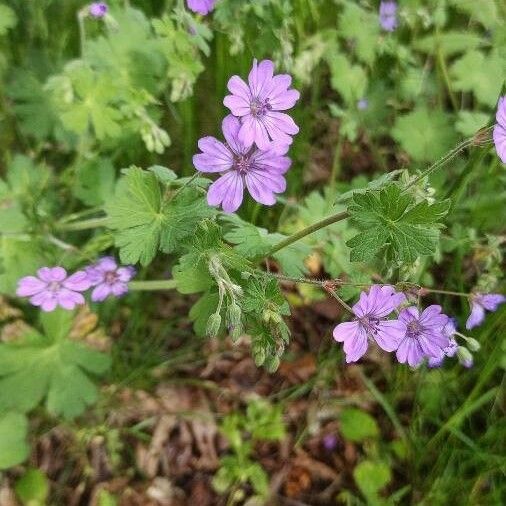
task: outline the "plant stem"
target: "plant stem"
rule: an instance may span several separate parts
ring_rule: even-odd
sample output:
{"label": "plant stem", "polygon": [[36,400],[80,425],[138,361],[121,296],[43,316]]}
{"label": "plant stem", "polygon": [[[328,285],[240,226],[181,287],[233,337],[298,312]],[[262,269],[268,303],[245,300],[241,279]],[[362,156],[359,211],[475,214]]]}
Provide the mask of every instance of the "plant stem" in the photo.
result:
{"label": "plant stem", "polygon": [[79,231],[92,229],[106,226],[109,221],[107,217],[102,217],[98,218],[91,218],[91,219],[74,222],[66,223],[61,222],[56,224],[56,229],[63,231]]}
{"label": "plant stem", "polygon": [[282,249],[315,232],[330,225],[343,220],[349,217],[349,215],[346,211],[342,211],[317,222],[316,223],[305,228],[296,233],[291,235],[272,247],[265,256],[266,257],[272,256],[275,253]]}
{"label": "plant stem", "polygon": [[465,297],[467,298],[471,295],[468,293],[453,291],[443,290],[426,288],[422,288],[423,291],[431,293],[435,293],[447,295],[452,295],[456,296]]}
{"label": "plant stem", "polygon": [[177,284],[173,278],[168,280],[157,280],[137,281],[133,281],[128,284],[130,291],[149,291],[170,290],[175,289]]}
{"label": "plant stem", "polygon": [[448,92],[448,95],[452,104],[454,111],[458,111],[459,107],[457,100],[453,92],[444,56],[441,45],[440,36],[440,32],[438,28],[436,32],[437,56],[438,64],[444,81]]}

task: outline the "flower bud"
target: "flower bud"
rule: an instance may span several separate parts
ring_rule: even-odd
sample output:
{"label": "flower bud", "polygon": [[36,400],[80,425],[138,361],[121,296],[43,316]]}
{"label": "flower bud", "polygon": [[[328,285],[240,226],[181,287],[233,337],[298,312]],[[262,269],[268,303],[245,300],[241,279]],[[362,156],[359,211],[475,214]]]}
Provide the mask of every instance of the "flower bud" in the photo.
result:
{"label": "flower bud", "polygon": [[471,352],[475,352],[480,350],[481,346],[479,342],[475,339],[470,337],[466,337],[466,339],[467,345]]}
{"label": "flower bud", "polygon": [[213,313],[209,318],[207,323],[206,334],[210,337],[215,337],[218,335],[221,325],[221,317],[219,313]]}
{"label": "flower bud", "polygon": [[235,327],[240,325],[241,324],[242,316],[242,312],[240,307],[234,302],[228,306],[227,313],[227,324],[232,327]]}
{"label": "flower bud", "polygon": [[467,368],[469,368],[473,366],[473,357],[471,353],[467,348],[463,346],[459,346],[457,350],[457,356],[460,364]]}

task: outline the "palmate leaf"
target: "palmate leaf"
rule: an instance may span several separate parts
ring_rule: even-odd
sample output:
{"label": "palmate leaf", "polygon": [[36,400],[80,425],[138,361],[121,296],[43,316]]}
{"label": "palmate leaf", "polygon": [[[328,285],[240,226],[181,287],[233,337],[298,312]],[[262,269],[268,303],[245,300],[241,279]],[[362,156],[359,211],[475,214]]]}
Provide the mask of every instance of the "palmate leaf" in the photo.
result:
{"label": "palmate leaf", "polygon": [[416,161],[432,161],[437,159],[447,152],[454,144],[456,140],[456,135],[452,125],[452,118],[447,114],[440,111],[431,111],[422,106],[403,116],[399,116],[392,131],[393,138],[398,141],[406,152]]}
{"label": "palmate leaf", "polygon": [[67,336],[72,324],[73,312],[57,310],[51,313],[42,313],[41,318],[44,335],[32,330],[21,342],[0,344],[0,411],[13,409],[22,412],[28,412],[45,399],[45,405],[50,413],[71,419],[82,413],[87,406],[95,402],[97,397],[97,389],[89,376],[100,375],[106,372],[110,365],[109,356],[91,349],[79,343],[69,340]]}
{"label": "palmate leaf", "polygon": [[416,203],[411,195],[402,192],[399,186],[392,184],[379,191],[369,191],[363,194],[356,194],[348,210],[361,232],[348,241],[347,245],[352,249],[350,257],[352,261],[363,261],[370,260],[386,247],[387,256],[398,261],[413,262],[420,256],[433,254],[438,244],[441,226],[438,222],[447,214],[450,204],[448,200],[439,203],[429,204],[425,201]]}
{"label": "palmate leaf", "polygon": [[506,66],[504,62],[504,58],[497,50],[491,51],[488,55],[476,50],[468,52],[462,57],[454,63],[450,70],[450,74],[453,79],[453,84],[455,89],[463,91],[472,91],[479,102],[492,107],[495,106],[506,74]]}
{"label": "palmate leaf", "polygon": [[196,190],[189,187],[180,192],[174,199],[164,202],[158,179],[154,173],[136,167],[132,167],[123,171],[124,175],[118,183],[114,197],[110,200],[106,208],[109,219],[108,226],[115,231],[115,243],[120,249],[120,256],[123,263],[135,263],[139,262],[143,265],[149,264],[159,249],[168,253],[173,251],[180,246],[181,241],[192,234],[198,221],[213,214],[214,210],[208,206],[200,193]]}

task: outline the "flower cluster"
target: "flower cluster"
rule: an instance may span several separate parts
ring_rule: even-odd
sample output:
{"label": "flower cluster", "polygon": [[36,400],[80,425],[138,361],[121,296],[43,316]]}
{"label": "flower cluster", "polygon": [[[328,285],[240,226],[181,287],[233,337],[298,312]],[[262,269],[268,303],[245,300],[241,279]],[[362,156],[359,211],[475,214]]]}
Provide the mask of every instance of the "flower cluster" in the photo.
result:
{"label": "flower cluster", "polygon": [[[373,285],[367,293],[362,291],[358,302],[351,308],[355,317],[354,321],[338,324],[333,332],[334,340],[345,343],[343,347],[347,363],[356,362],[366,353],[369,342],[375,342],[383,350],[389,352],[395,351],[397,360],[401,363],[406,363],[415,368],[427,359],[429,367],[437,367],[441,365],[445,357],[458,356],[460,362],[467,367],[473,366],[471,351],[479,350],[479,342],[456,331],[456,322],[444,314],[440,305],[431,305],[421,311],[415,306],[409,306],[407,297],[390,286]],[[506,301],[506,297],[499,294],[476,294],[471,297],[472,312],[465,326],[469,329],[483,322],[485,309],[492,311],[496,310],[500,304]],[[456,335],[464,340],[467,346],[459,345],[456,340]],[[390,318],[395,311],[396,318]]]}
{"label": "flower cluster", "polygon": [[198,13],[202,15],[206,15],[214,9],[215,0],[187,0],[187,5],[190,10],[194,12]]}
{"label": "flower cluster", "polygon": [[493,131],[493,138],[496,150],[497,153],[502,162],[506,164],[506,96],[502,96],[499,100],[498,105],[496,116],[496,124]]}
{"label": "flower cluster", "polygon": [[68,276],[66,270],[61,267],[43,267],[37,270],[37,276],[28,276],[21,278],[18,282],[16,294],[21,297],[29,297],[30,304],[40,307],[43,311],[48,312],[55,310],[58,306],[71,311],[78,305],[83,305],[85,301],[83,293],[92,287],[91,300],[97,302],[104,301],[109,295],[120,296],[128,292],[128,283],[135,274],[135,270],[132,266],[119,267],[113,257],[103,257],[96,263]]}
{"label": "flower cluster", "polygon": [[290,116],[282,112],[292,108],[300,97],[299,92],[291,88],[291,77],[286,74],[274,75],[274,63],[269,60],[264,60],[259,63],[255,59],[246,84],[239,76],[233,76],[228,83],[228,88],[231,94],[225,97],[224,104],[232,113],[223,120],[222,127],[225,143],[213,137],[205,137],[199,140],[198,146],[201,152],[193,157],[194,166],[198,171],[206,173],[221,173],[220,177],[210,185],[208,196],[208,204],[215,206],[221,205],[225,212],[235,212],[242,203],[245,186],[255,201],[265,205],[273,205],[276,201],[275,194],[285,192],[286,182],[284,175],[291,165],[291,160],[285,156],[292,141],[292,136],[298,132],[298,127]]}

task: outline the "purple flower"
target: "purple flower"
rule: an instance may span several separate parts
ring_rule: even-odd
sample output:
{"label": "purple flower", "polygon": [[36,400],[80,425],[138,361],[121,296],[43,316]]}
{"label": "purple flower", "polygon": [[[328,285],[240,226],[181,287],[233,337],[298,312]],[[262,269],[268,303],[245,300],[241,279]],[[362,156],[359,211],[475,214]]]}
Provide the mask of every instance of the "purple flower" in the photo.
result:
{"label": "purple flower", "polygon": [[90,285],[86,272],[82,271],[77,272],[68,277],[65,269],[61,267],[42,267],[37,272],[37,277],[33,276],[28,276],[21,278],[18,282],[16,294],[21,297],[30,297],[30,303],[36,306],[40,306],[43,311],[49,312],[54,310],[58,305],[66,309],[71,310],[85,302],[83,295],[79,293],[88,289]]}
{"label": "purple flower", "polygon": [[380,2],[379,15],[380,26],[386,31],[392,32],[396,29],[397,25],[397,3],[392,0],[384,0]]}
{"label": "purple flower", "polygon": [[298,133],[299,129],[291,117],[281,112],[292,108],[300,97],[299,92],[293,89],[289,89],[292,79],[288,74],[273,75],[275,65],[269,60],[262,60],[259,65],[255,59],[246,84],[239,76],[231,76],[227,86],[231,94],[224,98],[224,105],[229,108],[234,116],[241,118],[241,127],[239,133],[239,138],[242,144],[249,148],[254,143],[261,149],[267,149],[269,145],[269,139],[284,144],[291,144],[292,140],[291,135]]}
{"label": "purple flower", "polygon": [[224,136],[226,140],[226,145],[213,137],[205,137],[199,140],[198,145],[202,153],[194,155],[193,162],[196,169],[202,172],[223,174],[209,188],[207,198],[209,205],[216,206],[221,205],[225,212],[235,212],[242,203],[245,184],[254,200],[265,205],[273,205],[276,201],[275,193],[285,192],[286,182],[284,175],[291,165],[291,160],[285,156],[289,146],[271,143],[266,151],[252,147],[246,147],[239,138],[240,126],[239,120],[230,114],[223,121],[222,126]]}
{"label": "purple flower", "polygon": [[91,300],[97,302],[102,301],[111,295],[118,297],[128,292],[128,283],[136,273],[135,269],[131,266],[119,267],[113,257],[103,257],[95,264],[86,269],[86,273],[91,284],[94,288],[91,295]]}
{"label": "purple flower", "polygon": [[323,445],[326,450],[330,451],[334,450],[337,446],[338,441],[336,436],[333,434],[326,434],[323,438],[322,443],[323,441]]}
{"label": "purple flower", "polygon": [[412,367],[416,367],[427,357],[432,357],[436,358],[440,357],[443,349],[450,345],[449,339],[445,334],[443,329],[449,320],[448,316],[441,313],[441,306],[437,305],[431,305],[420,314],[419,309],[413,306],[403,309],[399,315],[399,319],[405,323],[407,329],[405,336],[400,343],[396,353],[396,357],[400,363],[407,363]]}
{"label": "purple flower", "polygon": [[399,320],[387,320],[388,315],[406,300],[405,294],[396,292],[392,286],[373,285],[368,293],[362,292],[358,303],[354,305],[352,309],[356,317],[355,321],[342,323],[336,326],[333,332],[334,339],[339,342],[344,342],[344,348],[347,363],[355,362],[364,355],[368,347],[368,340],[374,339],[383,350],[390,352],[396,350],[406,333],[406,324]]}
{"label": "purple flower", "polygon": [[202,15],[206,15],[214,9],[215,0],[187,0],[187,4],[189,9],[194,12],[198,13]]}
{"label": "purple flower", "polygon": [[88,10],[90,15],[95,18],[102,18],[107,14],[108,10],[108,6],[106,3],[102,2],[94,2],[89,5],[89,6]]}
{"label": "purple flower", "polygon": [[496,117],[497,124],[495,126],[493,132],[493,138],[496,150],[497,153],[502,162],[506,164],[506,96],[504,96],[499,99]]}
{"label": "purple flower", "polygon": [[361,98],[357,103],[357,108],[360,110],[366,110],[368,107],[369,103],[367,99],[365,98]]}
{"label": "purple flower", "polygon": [[485,317],[485,310],[492,311],[496,311],[500,304],[506,302],[506,297],[501,294],[476,294],[471,297],[471,312],[466,322],[466,328],[469,330],[478,326],[482,323]]}
{"label": "purple flower", "polygon": [[431,356],[428,357],[428,366],[432,368],[440,367],[443,362],[445,357],[453,357],[457,352],[458,344],[454,337],[456,330],[456,324],[454,318],[449,318],[447,324],[443,328],[443,333],[448,339],[448,345],[444,348],[441,351],[437,357]]}

